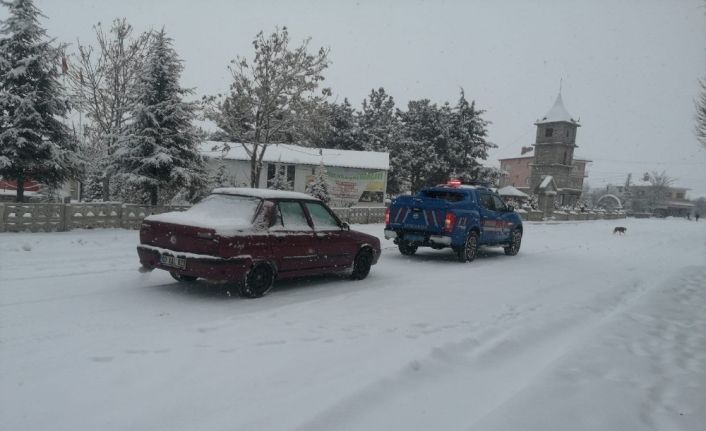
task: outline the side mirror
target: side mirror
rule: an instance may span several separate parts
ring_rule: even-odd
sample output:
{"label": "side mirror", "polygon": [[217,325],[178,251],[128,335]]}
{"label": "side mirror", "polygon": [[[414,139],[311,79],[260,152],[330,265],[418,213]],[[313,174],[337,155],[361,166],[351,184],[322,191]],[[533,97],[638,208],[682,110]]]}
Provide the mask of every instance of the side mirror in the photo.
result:
{"label": "side mirror", "polygon": [[350,231],[350,227],[348,223],[346,222],[342,222],[341,229],[343,230]]}
{"label": "side mirror", "polygon": [[514,208],[512,205],[507,205],[507,212],[514,212],[515,209]]}

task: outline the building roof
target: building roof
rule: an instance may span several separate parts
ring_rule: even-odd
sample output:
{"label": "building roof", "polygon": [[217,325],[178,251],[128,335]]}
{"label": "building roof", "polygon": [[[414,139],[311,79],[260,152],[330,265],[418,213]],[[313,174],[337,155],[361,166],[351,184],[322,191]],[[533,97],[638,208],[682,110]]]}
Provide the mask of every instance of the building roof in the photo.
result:
{"label": "building roof", "polygon": [[508,185],[498,190],[498,194],[501,196],[515,197],[524,198],[528,198],[529,196],[525,193],[510,185]]}
{"label": "building roof", "polygon": [[[385,152],[360,151],[333,149],[322,149],[298,146],[291,144],[269,144],[263,158],[263,162],[311,165],[319,165],[322,161],[325,166],[347,167],[383,170],[389,170],[389,153]],[[200,149],[201,154],[214,159],[221,158],[231,160],[250,160],[242,143],[227,143],[230,148],[228,151],[222,151],[225,142],[208,141],[201,144]]]}
{"label": "building roof", "polygon": [[572,123],[579,126],[578,121],[573,119],[564,106],[562,96],[560,91],[555,102],[551,109],[540,119],[535,122],[536,125],[549,123],[562,122],[567,122]]}

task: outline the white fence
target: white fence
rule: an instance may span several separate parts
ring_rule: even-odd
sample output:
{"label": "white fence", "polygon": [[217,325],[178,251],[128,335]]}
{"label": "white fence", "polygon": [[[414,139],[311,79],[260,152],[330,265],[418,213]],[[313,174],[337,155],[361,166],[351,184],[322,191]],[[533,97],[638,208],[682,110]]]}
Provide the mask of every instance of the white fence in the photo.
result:
{"label": "white fence", "polygon": [[[158,206],[112,203],[88,203],[66,204],[40,203],[0,203],[0,232],[41,232],[68,231],[74,229],[115,228],[138,229],[142,220],[148,215],[174,211],[185,211],[189,206]],[[333,208],[334,212],[343,220],[349,223],[382,223],[384,219],[385,207],[374,207],[372,208]]]}

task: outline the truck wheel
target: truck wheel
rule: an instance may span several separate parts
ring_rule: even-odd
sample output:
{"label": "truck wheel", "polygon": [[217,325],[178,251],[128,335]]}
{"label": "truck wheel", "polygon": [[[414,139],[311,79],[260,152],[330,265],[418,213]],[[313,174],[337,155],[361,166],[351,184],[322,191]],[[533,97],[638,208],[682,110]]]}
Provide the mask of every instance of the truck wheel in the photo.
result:
{"label": "truck wheel", "polygon": [[263,262],[255,264],[251,269],[246,276],[245,281],[239,290],[240,295],[247,298],[256,298],[261,297],[267,293],[273,287],[274,281],[274,270],[269,264]]}
{"label": "truck wheel", "polygon": [[456,251],[457,257],[460,262],[470,262],[474,260],[477,254],[478,244],[478,235],[476,231],[471,231],[468,235],[465,242],[463,246]]}
{"label": "truck wheel", "polygon": [[518,230],[513,231],[511,242],[509,246],[504,248],[505,254],[509,256],[513,256],[517,255],[520,249],[522,237],[522,231]]}
{"label": "truck wheel", "polygon": [[361,280],[367,277],[370,271],[373,259],[373,253],[370,248],[367,247],[360,250],[356,256],[353,263],[353,270],[350,277],[354,280]]}
{"label": "truck wheel", "polygon": [[398,248],[401,254],[410,256],[415,254],[419,246],[413,245],[405,241],[400,241],[398,245]]}
{"label": "truck wheel", "polygon": [[184,275],[174,272],[170,272],[170,275],[176,280],[180,282],[192,282],[196,281],[198,277],[192,276]]}

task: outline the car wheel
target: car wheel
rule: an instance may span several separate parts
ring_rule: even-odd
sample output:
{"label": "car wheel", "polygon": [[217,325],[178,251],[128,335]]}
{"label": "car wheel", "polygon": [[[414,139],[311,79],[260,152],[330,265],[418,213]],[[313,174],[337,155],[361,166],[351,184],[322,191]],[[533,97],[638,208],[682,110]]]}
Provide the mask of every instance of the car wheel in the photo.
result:
{"label": "car wheel", "polygon": [[415,254],[418,248],[418,246],[410,244],[409,242],[404,241],[400,241],[398,244],[398,248],[401,254],[410,256]]}
{"label": "car wheel", "polygon": [[468,235],[465,242],[463,246],[456,251],[457,259],[461,262],[470,262],[474,260],[477,254],[478,244],[478,235],[476,231],[471,231]]}
{"label": "car wheel", "polygon": [[366,247],[360,250],[356,256],[353,263],[353,270],[351,274],[351,278],[355,280],[360,280],[366,278],[370,271],[373,260],[373,253],[371,249]]}
{"label": "car wheel", "polygon": [[519,230],[515,230],[512,235],[511,242],[509,246],[504,248],[505,254],[509,256],[513,256],[517,255],[519,251],[521,246],[522,236],[522,232]]}
{"label": "car wheel", "polygon": [[183,275],[175,272],[170,272],[170,275],[176,280],[180,282],[192,282],[196,281],[198,277],[194,276]]}
{"label": "car wheel", "polygon": [[274,270],[268,263],[256,263],[251,269],[246,276],[245,281],[241,287],[239,292],[241,296],[248,298],[257,298],[262,296],[269,292],[273,286],[274,282]]}

